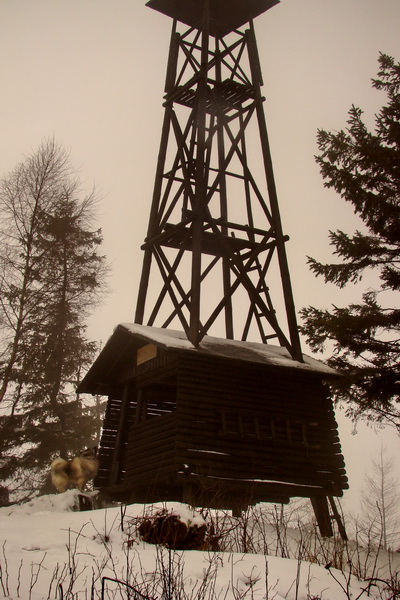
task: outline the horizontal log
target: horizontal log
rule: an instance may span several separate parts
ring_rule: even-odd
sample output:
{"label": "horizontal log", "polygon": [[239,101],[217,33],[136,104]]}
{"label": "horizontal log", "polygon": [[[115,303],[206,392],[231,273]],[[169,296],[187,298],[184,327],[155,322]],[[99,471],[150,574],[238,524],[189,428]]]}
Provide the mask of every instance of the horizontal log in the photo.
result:
{"label": "horizontal log", "polygon": [[[252,496],[254,502],[270,501],[267,499],[272,496],[281,497],[302,497],[309,498],[312,496],[326,495],[330,491],[320,487],[316,487],[310,488],[306,486],[268,482],[258,483],[256,487],[251,488],[248,481],[232,481],[214,479],[214,484],[216,489],[220,484],[222,492],[229,487],[230,496],[245,494],[247,499]],[[202,477],[193,476],[188,479],[182,475],[182,480],[189,481],[201,489],[202,483]],[[342,496],[342,491],[332,494],[333,495]],[[230,508],[228,504],[227,508]]]}
{"label": "horizontal log", "polygon": [[136,426],[130,430],[128,440],[128,448],[135,446],[139,448],[150,444],[155,445],[159,442],[167,439],[173,441],[176,435],[176,428],[172,426],[170,427],[154,427],[142,429],[138,426]]}
{"label": "horizontal log", "polygon": [[296,460],[292,456],[290,461],[284,456],[269,455],[260,457],[256,454],[244,456],[232,455],[225,456],[221,454],[202,452],[180,449],[177,455],[178,460],[183,463],[201,465],[211,467],[219,465],[223,468],[227,467],[239,470],[243,469],[248,472],[252,470],[256,473],[262,473],[265,469],[279,471],[289,471],[311,474],[318,474],[318,477],[328,475],[333,478],[342,466],[339,462],[332,461],[331,464],[326,464],[317,463],[305,460]]}
{"label": "horizontal log", "polygon": [[199,442],[195,439],[189,440],[183,440],[178,437],[176,440],[176,451],[178,456],[181,457],[183,452],[190,451],[187,449],[192,449],[193,454],[209,453],[217,459],[219,455],[210,453],[217,452],[228,455],[233,460],[245,462],[249,457],[255,457],[260,461],[272,460],[279,461],[290,461],[300,467],[303,463],[316,465],[320,468],[334,468],[344,466],[344,460],[342,454],[333,454],[327,453],[322,455],[317,452],[313,454],[307,453],[307,449],[297,447],[293,447],[289,450],[277,452],[275,446],[264,444],[260,447],[251,447],[250,445],[246,447],[234,445],[218,445],[220,444],[209,445]]}
{"label": "horizontal log", "polygon": [[126,453],[126,458],[128,461],[131,457],[135,457],[138,460],[147,453],[153,452],[155,454],[159,453],[166,449],[176,452],[175,446],[175,442],[173,437],[159,437],[161,438],[148,440],[147,443],[142,443],[138,440],[131,444],[127,446]]}
{"label": "horizontal log", "polygon": [[[179,430],[199,430],[203,427],[208,429],[211,428],[213,434],[221,433],[223,420],[230,421],[235,420],[237,424],[241,418],[244,425],[250,426],[254,423],[256,418],[260,427],[266,426],[273,421],[276,424],[288,422],[294,427],[303,425],[307,426],[308,434],[314,438],[324,440],[330,435],[331,442],[339,440],[336,428],[330,427],[322,422],[320,425],[316,423],[315,418],[311,421],[308,421],[303,418],[297,418],[290,413],[281,411],[280,413],[271,411],[271,410],[245,413],[240,411],[235,411],[236,406],[230,406],[230,412],[219,411],[215,406],[213,411],[203,407],[191,410],[179,408],[176,413],[177,426]],[[333,440],[332,436],[336,436],[336,440]]]}
{"label": "horizontal log", "polygon": [[138,483],[138,485],[147,480],[154,481],[160,481],[168,475],[169,478],[173,477],[177,472],[176,466],[172,457],[166,456],[164,460],[159,462],[157,465],[144,462],[138,465],[133,465],[129,468],[127,468],[123,480],[125,482],[132,480]]}
{"label": "horizontal log", "polygon": [[321,486],[331,489],[335,486],[342,488],[346,485],[347,481],[341,478],[330,477],[324,476],[313,473],[303,472],[300,476],[298,470],[282,469],[273,469],[254,472],[244,467],[240,470],[235,467],[231,469],[226,464],[222,465],[214,465],[208,469],[206,465],[202,465],[198,470],[194,469],[191,471],[211,479],[215,477],[223,479],[226,478],[248,480],[251,484],[255,485],[260,482],[272,480],[278,482],[292,483],[300,485]]}
{"label": "horizontal log", "polygon": [[290,413],[297,418],[306,420],[323,422],[328,423],[332,426],[337,427],[336,421],[332,412],[328,411],[316,403],[312,403],[303,401],[301,402],[297,399],[291,402],[281,398],[260,398],[250,399],[248,393],[241,395],[238,390],[231,393],[211,389],[205,390],[203,396],[198,388],[193,387],[184,391],[180,388],[177,399],[177,404],[178,410],[190,413],[194,410],[200,413],[201,411],[206,412],[217,407],[221,411],[227,411],[235,409],[244,412],[248,411],[257,412],[273,412],[284,415]]}
{"label": "horizontal log", "polygon": [[155,442],[151,441],[145,444],[132,444],[127,446],[126,453],[126,461],[135,460],[139,460],[148,454],[150,455],[152,454],[156,455],[161,453],[166,450],[176,452],[175,446],[174,439],[168,438],[164,439],[160,438]]}

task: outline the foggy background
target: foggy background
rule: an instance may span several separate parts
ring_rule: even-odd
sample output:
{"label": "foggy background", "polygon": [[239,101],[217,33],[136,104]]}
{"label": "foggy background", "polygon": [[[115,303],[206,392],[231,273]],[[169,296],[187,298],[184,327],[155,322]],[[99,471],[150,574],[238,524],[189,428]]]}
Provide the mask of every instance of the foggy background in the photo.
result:
{"label": "foggy background", "polygon": [[[133,320],[142,261],[141,245],[146,234],[163,113],[162,102],[167,55],[172,20],[146,7],[143,0],[0,0],[0,178],[12,169],[24,156],[35,150],[44,138],[52,136],[66,147],[87,191],[95,185],[101,198],[98,208],[98,226],[103,229],[104,241],[102,250],[111,264],[110,293],[90,319],[88,333],[90,338],[105,343],[118,323]],[[256,19],[255,26],[264,81],[265,110],[284,232],[291,237],[286,247],[297,310],[310,304],[321,308],[356,301],[374,279],[366,277],[358,288],[349,285],[343,291],[314,277],[306,265],[307,254],[322,261],[331,259],[327,230],[339,228],[350,233],[363,224],[338,195],[325,189],[315,161],[317,129],[338,130],[345,127],[349,108],[354,104],[365,110],[364,119],[371,129],[374,125],[374,115],[386,101],[386,95],[371,88],[371,79],[377,75],[379,50],[400,60],[400,0],[282,0],[279,4]],[[360,424],[357,435],[351,436],[352,424],[338,411],[341,438],[351,488],[347,495],[348,506],[356,506],[358,491],[371,458],[379,448],[381,439],[391,455],[399,456],[400,438],[389,429],[378,433]],[[310,353],[303,342],[303,351]]]}

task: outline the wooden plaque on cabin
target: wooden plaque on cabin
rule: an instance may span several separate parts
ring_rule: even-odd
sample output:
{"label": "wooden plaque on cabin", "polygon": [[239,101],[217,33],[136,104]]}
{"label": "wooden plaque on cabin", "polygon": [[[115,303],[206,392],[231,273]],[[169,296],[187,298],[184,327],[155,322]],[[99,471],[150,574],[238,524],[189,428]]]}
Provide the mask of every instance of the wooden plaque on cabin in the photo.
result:
{"label": "wooden plaque on cabin", "polygon": [[140,347],[137,351],[137,357],[136,362],[137,366],[138,366],[148,361],[157,357],[157,346],[154,344],[147,344],[147,345]]}

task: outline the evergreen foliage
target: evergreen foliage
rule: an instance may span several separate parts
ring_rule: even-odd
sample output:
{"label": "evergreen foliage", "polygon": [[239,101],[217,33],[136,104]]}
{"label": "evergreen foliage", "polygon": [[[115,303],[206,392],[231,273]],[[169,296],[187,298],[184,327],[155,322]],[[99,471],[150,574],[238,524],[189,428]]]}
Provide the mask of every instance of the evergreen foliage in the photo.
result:
{"label": "evergreen foliage", "polygon": [[37,479],[35,485],[43,485],[43,473],[54,456],[78,452],[96,439],[95,407],[87,406],[75,392],[81,371],[90,365],[97,349],[96,344],[87,339],[85,320],[102,295],[106,272],[105,258],[98,253],[102,240],[101,230],[93,230],[95,197],[93,192],[81,199],[80,185],[71,168],[68,153],[52,139],[44,142],[36,152],[28,157],[0,182],[0,259],[1,263],[0,290],[1,294],[0,321],[1,344],[0,373],[2,381],[0,392],[0,430],[1,448],[0,479],[14,478],[20,484],[18,475],[28,471],[30,479]]}
{"label": "evergreen foliage", "polygon": [[400,376],[399,370],[400,352],[399,340],[400,312],[397,295],[400,288],[400,65],[389,55],[380,54],[378,78],[373,80],[373,87],[386,92],[388,101],[376,116],[375,132],[370,132],[362,120],[363,111],[353,105],[349,113],[348,128],[335,133],[319,130],[317,139],[320,153],[316,158],[326,187],[334,189],[345,201],[350,203],[363,222],[365,227],[351,235],[339,230],[330,232],[330,242],[340,263],[323,264],[312,258],[308,259],[311,271],[342,288],[349,283],[360,282],[365,271],[372,270],[379,276],[379,288],[366,290],[360,301],[341,308],[334,305],[330,311],[309,306],[301,311],[304,322],[302,329],[312,349],[323,352],[327,341],[333,342],[333,353],[328,362],[347,376],[335,388],[337,399],[348,401],[348,414],[355,418],[359,416],[396,426],[400,433],[400,408],[399,404]]}

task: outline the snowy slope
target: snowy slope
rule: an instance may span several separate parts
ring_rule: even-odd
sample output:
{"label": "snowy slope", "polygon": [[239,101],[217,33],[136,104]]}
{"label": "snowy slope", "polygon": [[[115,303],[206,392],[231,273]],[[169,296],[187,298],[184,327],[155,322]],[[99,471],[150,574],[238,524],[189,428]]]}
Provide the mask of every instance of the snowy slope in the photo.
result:
{"label": "snowy slope", "polygon": [[[83,512],[72,512],[76,499],[76,492],[71,490],[64,494],[44,496],[24,505],[0,509],[1,576],[0,585],[0,598],[31,600],[83,600],[101,597],[102,577],[129,581],[132,585],[154,598],[161,598],[162,584],[168,574],[178,589],[184,588],[186,592],[185,600],[263,600],[341,600],[367,597],[363,591],[366,585],[339,571],[294,559],[285,559],[272,556],[226,552],[186,551],[169,552],[165,549],[147,544],[134,537],[129,524],[134,518],[143,514],[143,505],[129,505],[124,513],[119,507]],[[104,599],[127,598],[126,588],[107,580]],[[169,505],[181,514],[183,520],[191,519],[191,512],[182,505]],[[383,598],[376,589],[368,598]],[[183,596],[167,588],[175,599]]]}

